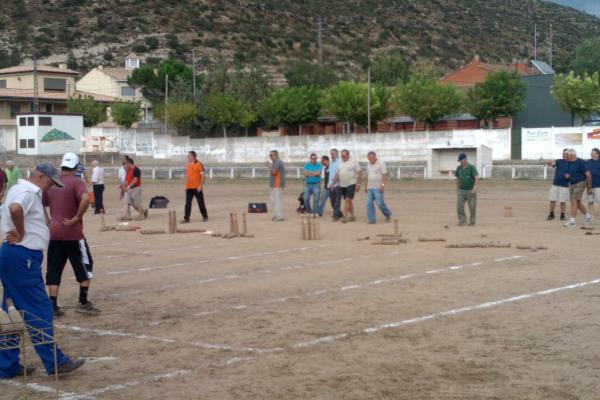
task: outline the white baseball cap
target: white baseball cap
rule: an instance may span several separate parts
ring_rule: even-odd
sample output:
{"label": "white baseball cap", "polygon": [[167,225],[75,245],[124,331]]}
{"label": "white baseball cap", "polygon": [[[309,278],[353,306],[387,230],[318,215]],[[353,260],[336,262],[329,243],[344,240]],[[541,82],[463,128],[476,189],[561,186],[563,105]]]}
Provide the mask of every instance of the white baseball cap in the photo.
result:
{"label": "white baseball cap", "polygon": [[76,154],[72,153],[67,153],[62,157],[61,167],[72,169],[76,168],[79,163],[79,158]]}

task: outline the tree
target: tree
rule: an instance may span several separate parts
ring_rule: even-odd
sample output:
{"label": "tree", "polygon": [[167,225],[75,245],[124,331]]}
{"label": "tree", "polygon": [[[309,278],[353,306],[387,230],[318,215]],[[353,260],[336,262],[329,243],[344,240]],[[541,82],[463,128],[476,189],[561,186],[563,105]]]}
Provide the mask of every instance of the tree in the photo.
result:
{"label": "tree", "polygon": [[241,123],[243,118],[248,118],[245,114],[249,111],[245,104],[241,101],[226,93],[213,93],[204,98],[203,106],[203,113],[209,121],[216,125],[222,126],[224,137],[227,137],[227,128],[234,125],[238,125]]}
{"label": "tree", "polygon": [[374,59],[371,65],[371,79],[372,83],[390,87],[395,86],[399,83],[404,83],[410,78],[410,69],[408,64],[403,59],[400,54],[395,53],[389,56],[379,56]]}
{"label": "tree", "polygon": [[414,127],[416,128],[416,122],[422,122],[428,125],[446,116],[455,114],[459,112],[463,103],[463,94],[451,85],[440,85],[433,74],[429,71],[416,71],[411,76],[407,83],[398,84],[393,101],[399,112],[403,113],[411,117],[415,123]]}
{"label": "tree", "polygon": [[[168,123],[173,125],[179,129],[177,130],[189,130],[194,124],[199,114],[197,106],[192,102],[173,102],[163,106],[156,108],[156,115],[158,119],[164,122],[168,119]],[[165,110],[166,112],[166,119],[165,116]]]}
{"label": "tree", "polygon": [[271,89],[266,73],[261,68],[252,68],[247,71],[238,70],[233,74],[228,92],[233,96],[245,102],[250,110],[256,111],[259,103],[270,93]]}
{"label": "tree", "polygon": [[111,113],[113,121],[119,125],[129,130],[133,124],[137,122],[140,118],[140,102],[121,102],[119,103],[113,103],[111,106]]}
{"label": "tree", "polygon": [[591,76],[585,73],[581,76],[577,76],[572,72],[567,75],[562,74],[555,76],[553,84],[551,88],[551,93],[563,110],[570,112],[572,116],[572,125],[574,125],[574,117],[577,116],[583,119],[587,117],[592,113],[600,111],[600,73],[596,72]]}
{"label": "tree", "polygon": [[83,114],[84,127],[93,127],[107,119],[106,106],[96,102],[92,96],[88,96],[82,97],[80,96],[75,98],[69,98],[67,101],[67,112],[72,113]]}
{"label": "tree", "polygon": [[600,36],[595,38],[592,38],[585,41],[576,49],[576,56],[573,65],[574,72],[579,75],[586,73],[590,75],[596,72],[600,72]]}
{"label": "tree", "polygon": [[315,121],[319,116],[321,108],[321,90],[313,87],[290,87],[277,90],[273,92],[261,102],[258,108],[260,116],[268,128],[276,128],[281,126],[300,125]]}
{"label": "tree", "polygon": [[512,116],[524,108],[523,102],[527,94],[527,86],[518,73],[503,71],[488,75],[483,83],[478,83],[467,92],[467,105],[469,112],[479,119],[485,120],[485,125],[488,126],[488,120],[493,122],[500,116]]}
{"label": "tree", "polygon": [[73,53],[74,52],[69,52],[68,58],[67,61],[67,67],[72,70],[77,70],[79,66],[76,58]]}
{"label": "tree", "polygon": [[179,80],[181,80],[189,85],[192,83],[192,70],[181,61],[177,60],[166,60],[161,63],[156,70],[154,66],[146,64],[134,70],[128,80],[128,84],[132,87],[137,88],[141,88],[144,96],[154,104],[161,102],[165,94],[165,79],[168,74],[169,87]]}
{"label": "tree", "polygon": [[306,61],[299,61],[287,69],[284,73],[284,75],[290,87],[311,86],[319,88],[326,88],[336,83],[338,80],[331,67],[317,64],[312,64]]}

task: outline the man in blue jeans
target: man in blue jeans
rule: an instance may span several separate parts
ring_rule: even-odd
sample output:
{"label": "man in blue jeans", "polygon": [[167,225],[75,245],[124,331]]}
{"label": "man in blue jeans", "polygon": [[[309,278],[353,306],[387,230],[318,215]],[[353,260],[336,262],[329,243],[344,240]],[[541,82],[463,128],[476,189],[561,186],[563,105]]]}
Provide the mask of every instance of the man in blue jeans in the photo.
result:
{"label": "man in blue jeans", "polygon": [[321,164],[323,172],[322,176],[322,180],[324,184],[323,188],[321,190],[319,200],[319,207],[318,212],[320,216],[323,216],[327,201],[329,198],[329,190],[328,186],[329,182],[329,174],[330,161],[329,156],[325,155],[321,157]]}
{"label": "man in blue jeans", "polygon": [[369,224],[376,224],[376,212],[374,204],[375,202],[384,216],[387,223],[391,218],[391,212],[385,203],[384,199],[385,183],[388,174],[386,166],[384,162],[378,160],[375,152],[372,151],[368,153],[367,180],[366,189],[367,197],[367,201],[366,205],[368,221]]}
{"label": "man in blue jeans", "polygon": [[[1,223],[3,235],[3,242],[0,248],[0,279],[3,289],[2,308],[7,311],[7,298],[12,299],[15,307],[23,313],[26,324],[40,331],[49,338],[54,337],[53,326],[53,308],[45,289],[41,267],[44,251],[48,246],[50,235],[41,195],[55,185],[62,187],[57,170],[51,163],[41,163],[35,169],[28,180],[19,179],[16,184],[8,193],[2,213]],[[58,374],[71,372],[83,365],[84,359],[71,360],[56,345],[56,367],[55,362],[54,346],[50,344],[39,344],[42,339],[37,331],[30,339],[48,374],[54,374],[56,368]],[[22,366],[19,361],[20,349],[0,351],[0,379],[6,379],[33,373],[34,369]],[[11,335],[10,340],[19,341],[18,335]]]}
{"label": "man in blue jeans", "polygon": [[[304,165],[305,186],[304,187],[304,200],[305,208],[307,213],[319,213],[319,200],[321,176],[321,165],[317,161],[317,155],[313,152],[310,156],[310,161]],[[313,199],[312,208],[310,199],[312,195]]]}

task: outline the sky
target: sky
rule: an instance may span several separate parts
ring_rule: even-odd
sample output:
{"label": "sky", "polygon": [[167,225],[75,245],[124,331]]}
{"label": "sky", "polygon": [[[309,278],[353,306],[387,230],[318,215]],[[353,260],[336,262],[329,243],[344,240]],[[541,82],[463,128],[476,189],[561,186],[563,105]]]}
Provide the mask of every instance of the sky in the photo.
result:
{"label": "sky", "polygon": [[600,0],[551,0],[552,2],[567,6],[584,11],[597,16],[600,17]]}

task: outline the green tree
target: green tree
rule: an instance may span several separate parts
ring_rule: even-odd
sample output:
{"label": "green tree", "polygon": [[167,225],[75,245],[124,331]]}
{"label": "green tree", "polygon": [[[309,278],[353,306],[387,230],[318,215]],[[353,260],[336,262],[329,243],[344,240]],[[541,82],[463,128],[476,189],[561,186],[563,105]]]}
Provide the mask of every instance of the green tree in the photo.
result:
{"label": "green tree", "polygon": [[67,112],[72,113],[83,114],[84,127],[92,127],[106,120],[107,118],[106,106],[96,102],[92,96],[87,96],[83,97],[79,96],[80,97],[72,97],[67,100]]}
{"label": "green tree", "polygon": [[245,104],[245,103],[226,93],[212,93],[203,99],[203,113],[206,118],[215,125],[222,126],[224,137],[227,137],[227,128],[235,125],[239,125],[246,116],[245,113],[250,112]]}
{"label": "green tree", "polygon": [[68,68],[73,70],[77,70],[79,66],[76,58],[73,53],[74,52],[69,52],[68,58],[67,61],[67,66]]}
{"label": "green tree", "polygon": [[265,71],[260,68],[252,68],[247,71],[238,70],[233,74],[228,92],[233,96],[245,102],[251,111],[257,111],[258,104],[272,91]]}
{"label": "green tree", "polygon": [[127,129],[130,129],[133,124],[140,120],[140,102],[120,102],[118,103],[113,103],[111,106],[111,115],[114,122],[118,124],[118,125]]}
{"label": "green tree", "polygon": [[284,75],[290,87],[313,86],[319,88],[326,88],[338,82],[337,77],[330,66],[316,64],[312,64],[306,61],[299,61],[288,68],[284,73]]}
{"label": "green tree", "polygon": [[512,116],[523,109],[525,100],[527,93],[527,86],[520,76],[517,72],[511,72],[501,71],[487,76],[484,82],[477,84],[468,91],[467,96],[467,107],[470,113],[481,120],[485,121],[487,127],[489,121],[494,122],[499,116]]}
{"label": "green tree", "polygon": [[319,116],[321,109],[321,90],[313,87],[289,87],[277,90],[273,92],[262,101],[258,107],[259,115],[267,127],[272,128],[276,128],[281,126],[300,125],[315,121]]}
{"label": "green tree", "polygon": [[600,72],[600,37],[596,37],[584,41],[581,45],[577,47],[575,60],[573,62],[573,69],[576,74],[580,75],[586,73],[590,75],[596,72]]}
{"label": "green tree", "polygon": [[395,86],[399,83],[404,83],[410,78],[410,69],[408,64],[403,59],[400,54],[395,53],[389,56],[379,56],[375,58],[371,64],[371,79],[372,83],[390,87]]}
{"label": "green tree", "polygon": [[550,91],[563,110],[570,112],[572,117],[572,126],[576,115],[583,120],[591,114],[600,111],[600,73],[596,72],[591,76],[586,73],[580,76],[576,76],[573,71],[567,75],[562,74],[554,77],[554,81]]}
{"label": "green tree", "polygon": [[165,92],[165,80],[168,75],[169,89],[176,81],[181,80],[189,85],[192,83],[192,70],[180,60],[166,60],[161,63],[157,69],[152,65],[146,64],[134,70],[128,80],[129,85],[136,88],[141,88],[144,96],[154,104],[161,102],[164,98]]}
{"label": "green tree", "polygon": [[174,125],[180,131],[189,131],[194,124],[199,115],[198,108],[193,102],[172,102],[157,108],[156,111],[156,115],[158,119],[164,122],[167,120],[170,125]]}
{"label": "green tree", "polygon": [[417,71],[413,73],[408,81],[397,86],[393,102],[399,112],[403,113],[411,117],[415,122],[416,129],[416,122],[424,122],[427,126],[444,117],[458,113],[463,105],[463,94],[451,85],[439,85],[436,78],[430,71]]}

